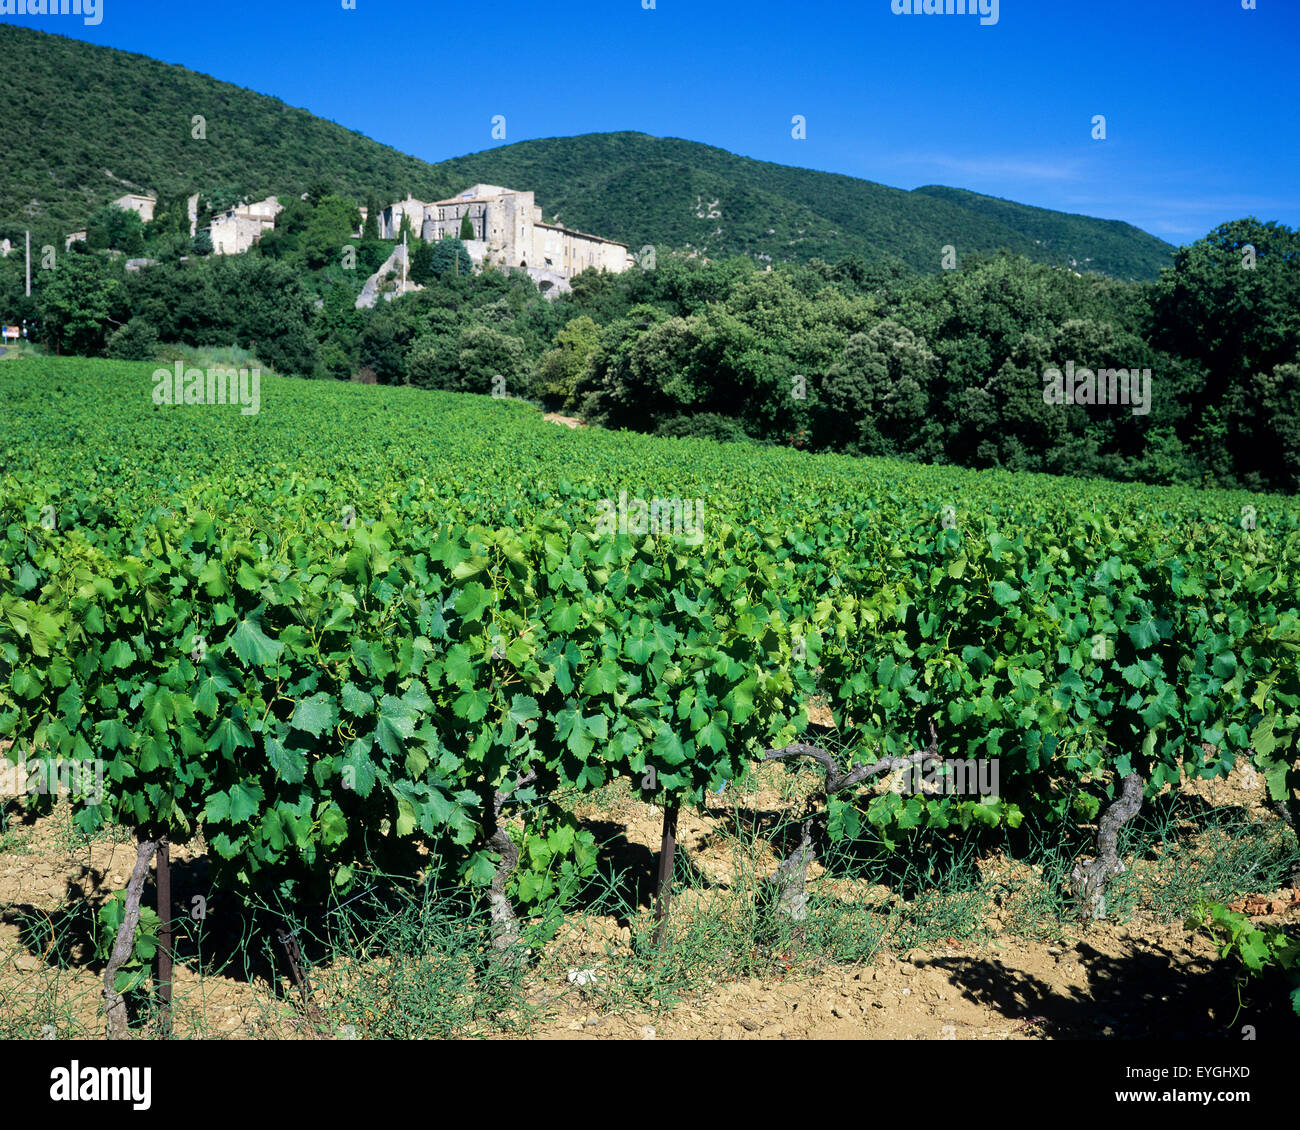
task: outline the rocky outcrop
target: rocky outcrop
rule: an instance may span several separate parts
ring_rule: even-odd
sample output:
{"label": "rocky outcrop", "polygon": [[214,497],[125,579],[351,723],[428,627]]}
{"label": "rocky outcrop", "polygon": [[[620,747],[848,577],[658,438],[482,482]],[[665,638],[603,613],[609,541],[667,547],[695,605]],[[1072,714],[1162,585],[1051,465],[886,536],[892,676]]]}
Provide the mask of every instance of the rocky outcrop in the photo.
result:
{"label": "rocky outcrop", "polygon": [[[374,308],[381,292],[386,300],[390,301],[400,293],[409,293],[424,289],[408,280],[404,290],[402,286],[402,277],[404,269],[409,273],[409,264],[407,260],[407,249],[399,243],[393,253],[366,282],[355,304],[355,309]],[[392,290],[384,290],[384,281],[390,273],[396,274]]]}

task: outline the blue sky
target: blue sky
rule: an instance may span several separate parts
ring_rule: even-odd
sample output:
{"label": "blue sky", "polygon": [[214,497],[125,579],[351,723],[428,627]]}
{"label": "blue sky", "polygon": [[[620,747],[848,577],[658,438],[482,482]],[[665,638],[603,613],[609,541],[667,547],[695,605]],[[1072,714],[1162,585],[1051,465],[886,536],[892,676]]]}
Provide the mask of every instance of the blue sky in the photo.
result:
{"label": "blue sky", "polygon": [[[652,11],[639,0],[511,0],[455,5],[401,0],[280,0],[178,5],[161,0],[102,0],[102,23],[88,27],[76,16],[5,16],[10,21],[152,56],[276,97],[431,162],[524,139],[628,129],[704,142],[759,159],[844,173],[903,188],[942,183],[1045,207],[1125,220],[1175,244],[1191,242],[1222,222],[1248,215],[1300,227],[1300,0],[1257,0],[1258,10],[1243,10],[1241,0],[999,0],[996,24],[982,25],[979,15],[894,15],[889,0],[656,0]],[[506,115],[506,143],[491,138],[491,119]],[[1092,139],[1093,115],[1106,115],[1107,140]],[[790,137],[795,114],[807,119],[807,139]]]}

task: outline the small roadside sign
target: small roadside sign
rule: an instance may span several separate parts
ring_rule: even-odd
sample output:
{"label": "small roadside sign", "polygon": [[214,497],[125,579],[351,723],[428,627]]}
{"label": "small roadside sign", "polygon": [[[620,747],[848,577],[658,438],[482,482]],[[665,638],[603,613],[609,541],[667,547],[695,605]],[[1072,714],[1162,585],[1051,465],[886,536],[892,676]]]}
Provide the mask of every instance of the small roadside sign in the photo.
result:
{"label": "small roadside sign", "polygon": [[2,326],[4,340],[7,341],[11,339],[17,343],[21,335],[20,327],[16,326],[6,326]]}

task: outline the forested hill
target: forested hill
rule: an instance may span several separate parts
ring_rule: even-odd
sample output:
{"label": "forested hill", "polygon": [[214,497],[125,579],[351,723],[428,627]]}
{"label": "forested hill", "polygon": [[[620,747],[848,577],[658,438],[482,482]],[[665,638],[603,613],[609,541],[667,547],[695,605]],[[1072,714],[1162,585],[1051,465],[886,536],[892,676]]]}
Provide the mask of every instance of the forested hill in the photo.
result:
{"label": "forested hill", "polygon": [[[534,190],[547,219],[629,243],[692,250],[713,258],[739,253],[770,262],[861,257],[873,263],[892,255],[923,272],[938,269],[941,247],[951,244],[962,254],[1006,248],[1040,262],[1074,266],[1125,279],[1151,279],[1172,262],[1172,247],[1131,225],[1050,211],[938,186],[907,192],[851,177],[757,161],[698,143],[628,132],[526,141],[432,165],[270,97],[145,57],[11,25],[0,25],[0,77],[10,99],[4,176],[0,182],[0,237],[25,227],[50,240],[82,227],[93,210],[127,191],[147,191],[165,197],[231,187],[253,196],[300,193],[318,184],[357,200],[440,199],[478,181]],[[207,142],[191,139],[193,113],[206,117]]]}
{"label": "forested hill", "polygon": [[837,260],[854,254],[876,262],[888,253],[925,272],[939,269],[942,246],[953,245],[960,254],[1006,248],[1037,261],[1089,270],[1128,280],[1151,279],[1172,262],[1173,247],[1131,225],[1030,207],[955,189],[929,187],[910,192],[843,175],[762,162],[699,143],[618,132],[524,142],[440,163],[455,183],[498,183],[535,188],[547,219],[615,238],[635,247],[650,243],[693,248],[712,258],[737,253],[779,261]]}

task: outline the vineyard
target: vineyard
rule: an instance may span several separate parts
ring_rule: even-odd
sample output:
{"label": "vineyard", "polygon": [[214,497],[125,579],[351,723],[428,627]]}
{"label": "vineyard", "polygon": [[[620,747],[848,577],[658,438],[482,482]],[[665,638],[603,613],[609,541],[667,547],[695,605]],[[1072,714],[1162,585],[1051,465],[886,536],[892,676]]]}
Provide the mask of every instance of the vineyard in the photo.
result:
{"label": "vineyard", "polygon": [[[141,846],[134,888],[110,925],[128,966],[143,876],[151,853],[203,841],[219,887],[304,906],[348,898],[387,874],[435,879],[488,909],[502,961],[523,950],[531,915],[594,871],[597,843],[568,802],[623,780],[664,819],[668,895],[675,822],[761,771],[814,777],[776,880],[772,915],[797,933],[806,916],[808,863],[831,845],[901,849],[921,836],[997,829],[1105,829],[1106,814],[1249,766],[1282,821],[1300,828],[1300,503],[1278,496],[1120,485],[553,427],[523,401],[264,377],[258,413],[227,405],[155,406],[151,365],[68,358],[6,362],[0,382],[0,742],[38,774],[73,786],[33,790],[28,805],[48,813],[64,792],[81,833],[128,828]],[[879,788],[885,772],[964,763],[985,789]],[[1247,963],[1296,965],[1296,943],[1270,934],[1267,946],[1222,910]],[[1105,917],[1105,876],[1083,868],[1082,916]]]}

